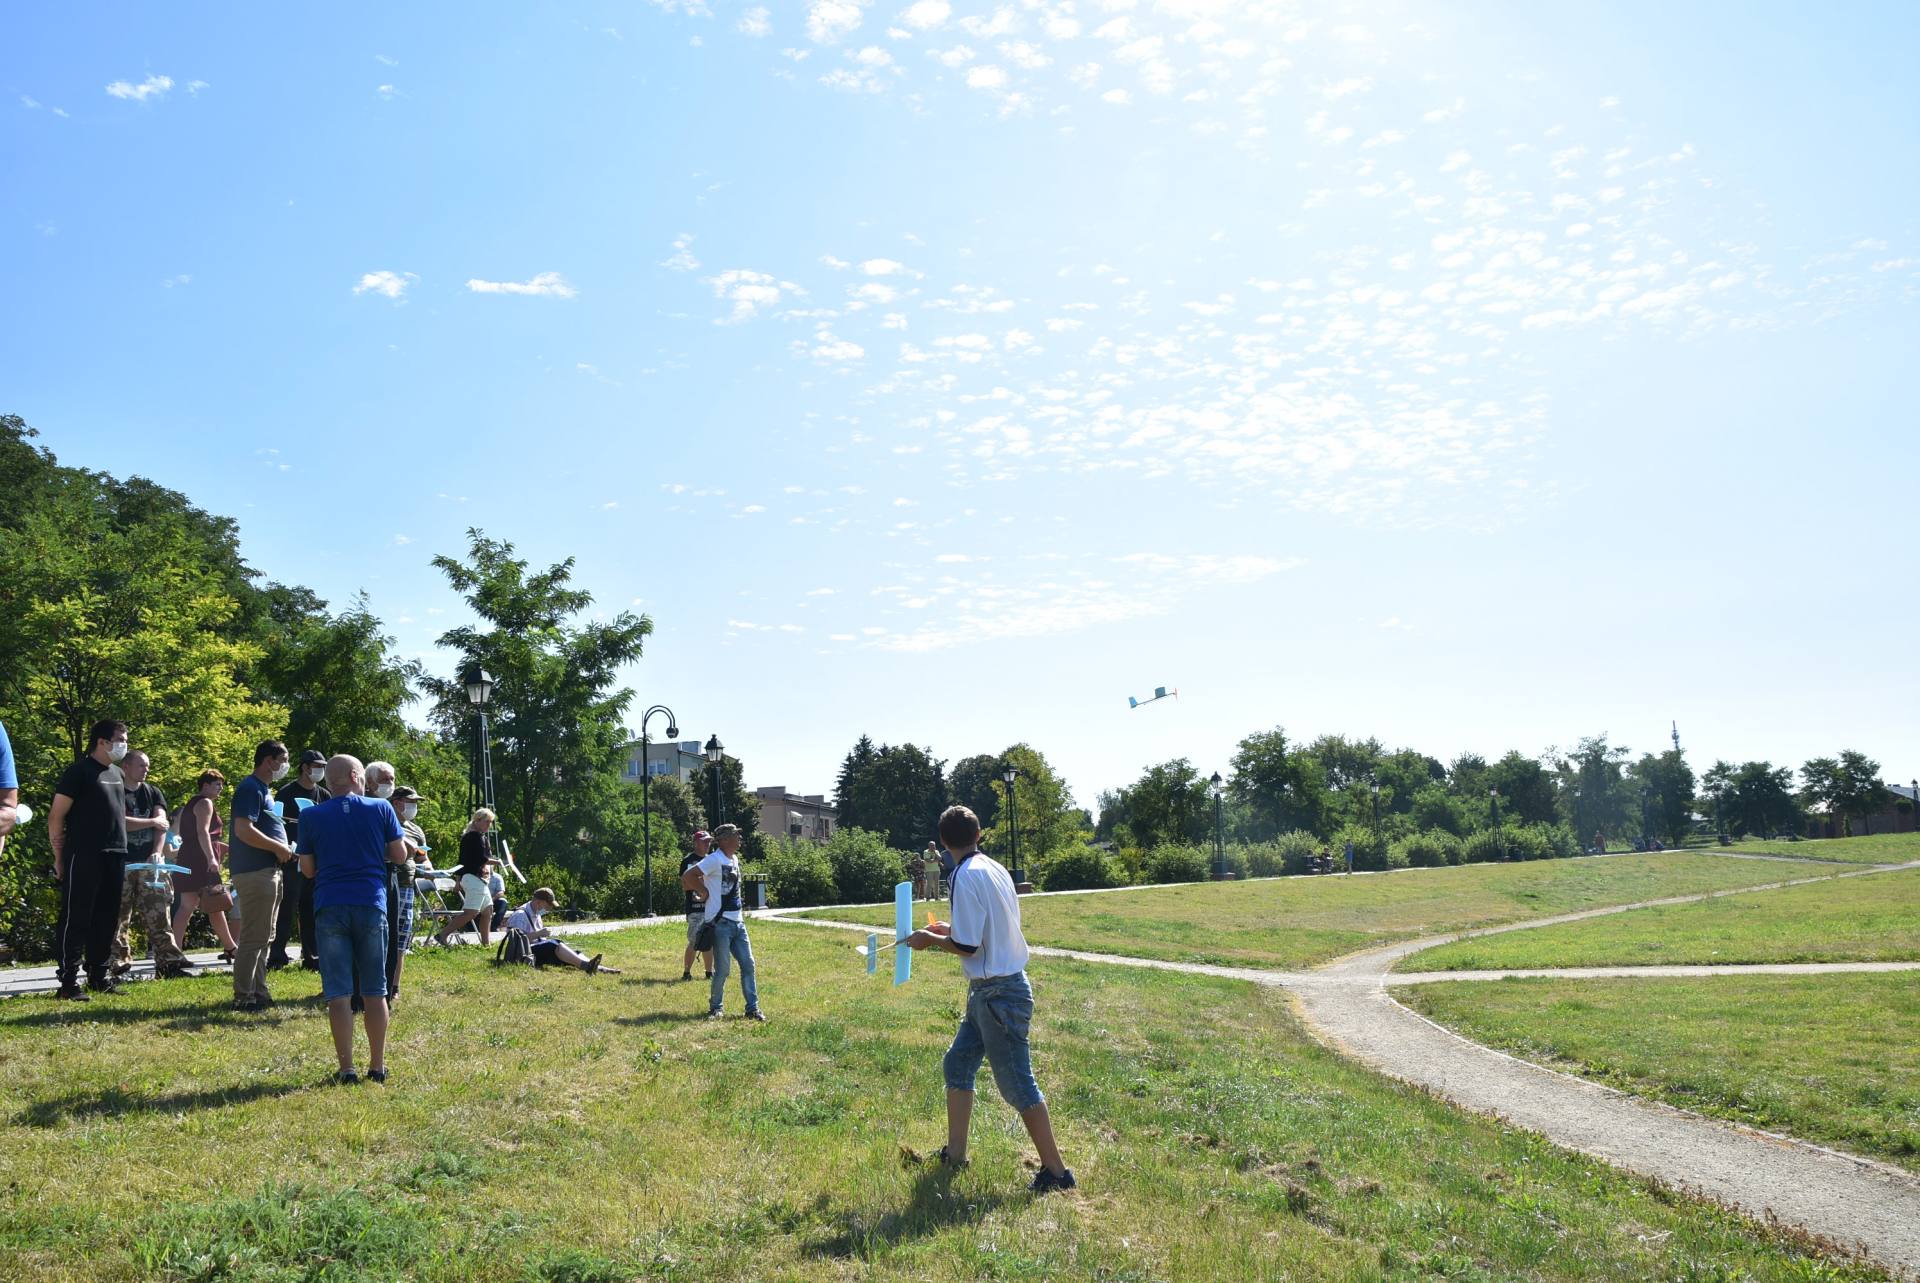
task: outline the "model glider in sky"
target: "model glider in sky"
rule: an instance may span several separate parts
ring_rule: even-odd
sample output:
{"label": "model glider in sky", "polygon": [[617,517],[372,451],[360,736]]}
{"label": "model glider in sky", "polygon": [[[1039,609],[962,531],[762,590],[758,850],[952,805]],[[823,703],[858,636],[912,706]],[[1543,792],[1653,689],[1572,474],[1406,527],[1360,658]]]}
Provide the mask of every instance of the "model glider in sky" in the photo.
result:
{"label": "model glider in sky", "polygon": [[1156,687],[1152,696],[1144,701],[1130,696],[1128,700],[1129,708],[1134,709],[1171,696],[1177,698],[1179,690],[1163,687]]}

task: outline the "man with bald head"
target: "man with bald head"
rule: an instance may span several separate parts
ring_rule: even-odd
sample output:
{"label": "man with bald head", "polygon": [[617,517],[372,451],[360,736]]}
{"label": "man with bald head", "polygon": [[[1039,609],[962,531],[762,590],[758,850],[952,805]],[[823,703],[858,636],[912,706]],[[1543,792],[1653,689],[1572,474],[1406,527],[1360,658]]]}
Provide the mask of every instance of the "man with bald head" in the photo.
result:
{"label": "man with bald head", "polygon": [[[153,958],[156,979],[192,974],[188,960],[171,933],[172,884],[164,875],[157,880],[151,870],[129,869],[125,872],[112,972],[116,977],[132,972],[131,919],[139,911]],[[122,760],[129,864],[166,859],[169,822],[164,794],[148,780],[150,762],[146,753],[134,748]]]}
{"label": "man with bald head", "polygon": [[367,1079],[382,1084],[388,1079],[384,1057],[388,1018],[386,978],[387,919],[387,865],[406,863],[407,849],[399,819],[388,801],[366,796],[366,769],[351,755],[335,755],[326,764],[326,783],[331,799],[309,808],[302,817],[297,842],[302,871],[313,880],[316,928],[320,951],[322,985],[338,1061],[337,1081],[347,1085],[361,1081],[354,1068],[352,998],[357,990],[364,998],[364,1018],[369,1048]]}

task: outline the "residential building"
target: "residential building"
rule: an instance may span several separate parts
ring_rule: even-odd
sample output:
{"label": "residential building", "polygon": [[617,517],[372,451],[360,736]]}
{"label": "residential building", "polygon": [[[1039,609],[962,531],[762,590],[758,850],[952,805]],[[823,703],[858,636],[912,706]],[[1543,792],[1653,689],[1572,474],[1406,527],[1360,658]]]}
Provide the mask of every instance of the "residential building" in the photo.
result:
{"label": "residential building", "polygon": [[[673,776],[690,785],[704,779],[706,764],[700,741],[650,742],[647,746],[647,770],[652,777]],[[636,739],[623,745],[626,755],[622,776],[628,782],[639,785],[641,777],[641,742]]]}
{"label": "residential building", "polygon": [[835,806],[822,795],[800,795],[791,793],[783,786],[768,786],[752,790],[757,799],[760,832],[770,836],[789,836],[820,842],[828,841],[835,829],[837,814]]}

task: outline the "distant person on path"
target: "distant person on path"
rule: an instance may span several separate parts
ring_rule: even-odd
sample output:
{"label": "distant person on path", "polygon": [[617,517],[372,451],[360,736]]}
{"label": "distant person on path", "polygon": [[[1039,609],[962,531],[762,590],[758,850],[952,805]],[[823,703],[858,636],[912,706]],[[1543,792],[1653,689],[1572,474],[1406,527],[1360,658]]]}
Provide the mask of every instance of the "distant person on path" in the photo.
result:
{"label": "distant person on path", "polygon": [[699,829],[691,837],[695,852],[682,858],[680,869],[683,891],[683,907],[686,919],[687,930],[682,979],[688,981],[692,980],[691,967],[697,952],[704,963],[704,978],[711,980],[714,967],[713,950],[696,950],[696,942],[705,919],[705,896],[704,881],[697,890],[690,887],[686,876],[689,870],[705,859],[711,848],[711,836],[706,829]]}
{"label": "distant person on path", "polygon": [[[282,891],[268,963],[269,971],[286,967],[291,961],[287,947],[294,925],[298,925],[303,969],[318,970],[318,950],[316,946],[311,883],[300,872],[296,861],[283,867]],[[317,804],[330,798],[324,782],[326,755],[317,749],[309,748],[303,751],[297,777],[280,787],[276,794],[283,807],[282,818],[290,845],[297,845],[300,801]]]}
{"label": "distant person on path", "polygon": [[1593,835],[1590,853],[1595,854],[1604,854],[1606,849],[1605,839],[1602,831],[1596,830]]}
{"label": "distant person on path", "polygon": [[740,828],[732,824],[721,824],[712,835],[718,848],[694,865],[682,878],[682,886],[690,890],[697,886],[705,892],[703,919],[714,926],[714,968],[709,991],[709,1019],[721,1018],[724,992],[731,962],[739,962],[746,1018],[757,1021],[767,1020],[759,1005],[756,972],[740,899],[738,851],[743,837]]}
{"label": "distant person on path", "polygon": [[238,1010],[261,1010],[273,1004],[266,983],[267,965],[283,891],[282,869],[295,861],[295,849],[289,842],[281,813],[287,805],[274,800],[268,785],[287,776],[290,756],[283,742],[268,739],[256,747],[254,770],[235,787],[230,812],[231,843],[228,862],[238,903],[240,935],[233,968],[234,1007]]}
{"label": "distant person on path", "polygon": [[942,859],[935,843],[930,841],[920,858],[919,868],[920,876],[919,899],[928,900],[938,899],[942,874]]}
{"label": "distant person on path", "polygon": [[[222,883],[222,826],[217,811],[217,800],[225,785],[225,776],[216,769],[206,770],[197,780],[195,794],[172,819],[173,830],[182,840],[171,860],[189,871],[170,875],[175,904],[172,926],[173,939],[184,949],[193,912],[200,907],[203,893]],[[237,946],[223,910],[207,905],[208,923],[223,946],[222,961],[232,961]]]}
{"label": "distant person on path", "polygon": [[[118,765],[128,752],[127,723],[105,718],[89,728],[89,749],[60,775],[48,816],[49,838],[61,894],[55,941],[60,1000],[88,1001],[88,992],[121,993],[108,974],[117,921],[127,847],[123,774]],[[83,958],[87,977],[86,990],[78,984]]]}
{"label": "distant person on path", "polygon": [[[535,890],[528,901],[507,915],[504,925],[507,930],[519,930],[526,934],[530,942],[535,967],[544,967],[557,962],[582,970],[590,975],[600,972],[603,955],[597,953],[589,958],[551,936],[550,930],[544,927],[543,916],[558,906],[553,890],[542,887]],[[618,974],[609,968],[609,974]]]}
{"label": "distant person on path", "polygon": [[940,841],[953,856],[951,923],[933,923],[903,939],[903,947],[957,954],[970,985],[964,1016],[942,1065],[947,1088],[948,1140],[935,1156],[945,1165],[956,1168],[965,1165],[978,1066],[985,1057],[1001,1095],[1019,1114],[1043,1164],[1029,1188],[1037,1195],[1076,1188],[1075,1176],[1060,1157],[1045,1100],[1031,1072],[1029,1034],[1034,1005],[1031,986],[1024,970],[1030,954],[1023,936],[1017,890],[1007,869],[979,850],[980,827],[976,814],[962,805],[944,811],[939,822]]}
{"label": "distant person on path", "polygon": [[358,1083],[353,1054],[354,1020],[351,1003],[356,987],[364,998],[369,1080],[386,1082],[385,1048],[389,1017],[386,995],[387,865],[406,862],[406,847],[397,815],[387,801],[365,797],[365,768],[352,756],[338,754],[327,762],[327,787],[333,797],[307,811],[301,831],[299,856],[304,874],[315,881],[316,926],[321,942],[322,982],[338,1064],[337,1082]]}
{"label": "distant person on path", "polygon": [[459,854],[458,884],[462,897],[461,909],[436,936],[436,942],[451,946],[451,938],[470,924],[476,924],[483,946],[491,943],[492,896],[487,876],[491,868],[492,854],[489,834],[496,817],[490,809],[483,807],[475,810],[461,840]]}
{"label": "distant person on path", "polygon": [[[154,978],[169,978],[192,974],[191,967],[171,931],[172,887],[168,877],[160,877],[156,886],[153,871],[128,869],[124,875],[114,952],[113,975],[121,976],[132,970],[131,924],[134,913],[138,911],[154,962]],[[169,822],[164,795],[147,778],[150,764],[146,753],[131,749],[120,765],[123,773],[129,864],[168,859],[167,841]]]}
{"label": "distant person on path", "polygon": [[4,724],[0,722],[0,852],[4,851],[5,839],[14,829],[18,821],[18,781],[17,768],[10,742]]}

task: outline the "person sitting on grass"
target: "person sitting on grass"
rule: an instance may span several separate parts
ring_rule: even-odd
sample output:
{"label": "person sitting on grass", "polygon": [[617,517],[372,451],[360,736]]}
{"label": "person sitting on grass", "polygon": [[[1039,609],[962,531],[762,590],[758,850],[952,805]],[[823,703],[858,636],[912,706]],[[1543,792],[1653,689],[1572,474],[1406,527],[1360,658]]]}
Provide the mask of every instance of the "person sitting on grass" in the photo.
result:
{"label": "person sitting on grass", "polygon": [[388,801],[364,796],[365,769],[355,757],[337,754],[327,762],[326,783],[331,799],[307,809],[299,826],[298,849],[302,873],[314,881],[317,941],[320,945],[321,980],[339,1067],[336,1080],[346,1085],[360,1081],[353,1062],[354,1015],[350,1005],[356,990],[363,996],[370,1081],[386,1083],[385,1046],[390,1013],[386,999],[387,907],[387,864],[403,864],[408,857],[398,818]]}
{"label": "person sitting on grass", "polygon": [[527,902],[507,914],[504,922],[505,930],[520,930],[529,938],[535,967],[543,967],[558,962],[581,970],[592,975],[604,970],[609,974],[620,974],[614,968],[602,968],[602,953],[587,958],[568,945],[552,937],[551,931],[543,926],[543,916],[557,907],[556,895],[550,888],[542,887],[535,890]]}
{"label": "person sitting on grass", "polygon": [[938,824],[939,839],[957,862],[951,877],[952,923],[935,922],[903,939],[902,947],[943,951],[959,956],[970,986],[964,1016],[942,1065],[947,1089],[948,1140],[935,1157],[951,1169],[965,1165],[977,1070],[984,1055],[1001,1095],[1018,1112],[1043,1164],[1030,1186],[1036,1195],[1076,1188],[1075,1177],[1059,1156],[1046,1103],[1030,1069],[1029,1031],[1033,1010],[1032,990],[1024,969],[1030,953],[1023,936],[1017,893],[1007,869],[977,849],[981,829],[976,814],[962,805],[943,811]]}
{"label": "person sitting on grass", "polygon": [[491,944],[493,898],[488,878],[492,865],[492,854],[489,832],[496,818],[493,810],[483,807],[475,810],[468,826],[462,835],[459,852],[458,884],[462,897],[461,909],[435,937],[437,943],[451,946],[453,936],[470,924],[476,924],[482,945]]}

